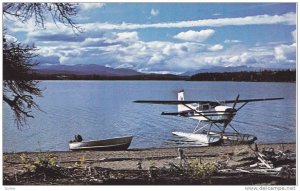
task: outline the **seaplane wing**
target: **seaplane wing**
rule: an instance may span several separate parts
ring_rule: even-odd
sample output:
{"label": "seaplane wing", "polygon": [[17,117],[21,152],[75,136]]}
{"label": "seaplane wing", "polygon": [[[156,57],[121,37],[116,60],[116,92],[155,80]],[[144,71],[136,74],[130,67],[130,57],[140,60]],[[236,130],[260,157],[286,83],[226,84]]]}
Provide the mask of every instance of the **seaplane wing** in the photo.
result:
{"label": "seaplane wing", "polygon": [[264,99],[251,99],[235,100],[228,100],[218,102],[221,104],[236,103],[245,103],[252,102],[263,101],[267,101],[276,100],[285,99],[283,98],[266,98]]}
{"label": "seaplane wing", "polygon": [[[158,104],[177,105],[177,112],[162,112],[161,115],[166,115],[181,116],[199,120],[200,121],[214,123],[224,123],[226,127],[232,120],[238,111],[250,102],[267,101],[283,99],[284,98],[270,98],[248,99],[239,99],[239,94],[235,100],[214,101],[192,100],[184,100],[184,91],[182,90],[178,92],[178,100],[138,100],[134,101],[135,103]],[[233,104],[232,106],[228,106],[227,104]],[[237,104],[242,104],[237,108]]]}
{"label": "seaplane wing", "polygon": [[262,101],[267,101],[285,99],[283,98],[266,98],[264,99],[252,99],[234,100],[226,100],[218,102],[212,101],[206,101],[192,100],[188,101],[170,100],[137,100],[133,102],[137,103],[156,104],[177,105],[182,104],[182,105],[189,104],[197,104],[201,105],[208,104],[211,106],[215,106],[232,103],[244,103]]}

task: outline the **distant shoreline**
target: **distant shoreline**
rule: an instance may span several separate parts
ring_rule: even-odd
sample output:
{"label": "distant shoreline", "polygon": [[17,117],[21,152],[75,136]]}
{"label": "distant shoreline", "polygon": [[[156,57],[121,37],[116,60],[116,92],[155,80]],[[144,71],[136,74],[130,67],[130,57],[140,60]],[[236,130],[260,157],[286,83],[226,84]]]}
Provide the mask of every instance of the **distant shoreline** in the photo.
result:
{"label": "distant shoreline", "polygon": [[110,79],[96,80],[78,79],[45,79],[47,80],[41,79],[36,79],[39,81],[177,81],[194,82],[239,82],[246,83],[244,82],[253,83],[296,83],[296,81],[200,81],[182,80],[159,80],[155,79],[147,80],[143,80],[125,79]]}
{"label": "distant shoreline", "polygon": [[[21,79],[36,80],[91,80],[89,81],[98,80],[102,80],[121,81],[119,80],[152,81],[156,80],[159,81],[208,81],[217,82],[221,81],[234,82],[287,82],[296,83],[296,70],[283,70],[281,71],[271,71],[249,72],[228,72],[204,73],[200,73],[190,76],[184,76],[172,74],[146,74],[134,75],[120,76],[104,75],[92,74],[86,75],[67,73],[57,73],[49,74],[33,73],[27,76]],[[4,80],[10,76],[5,77],[4,75]]]}

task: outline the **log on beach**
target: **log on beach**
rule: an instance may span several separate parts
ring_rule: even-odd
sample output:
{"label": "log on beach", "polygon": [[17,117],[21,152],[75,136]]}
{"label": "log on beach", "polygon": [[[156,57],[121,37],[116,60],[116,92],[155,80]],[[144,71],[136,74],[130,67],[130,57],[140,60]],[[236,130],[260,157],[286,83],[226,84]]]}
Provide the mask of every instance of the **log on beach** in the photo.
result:
{"label": "log on beach", "polygon": [[[3,153],[3,180],[5,185],[14,185],[18,184],[29,185],[47,185],[51,184],[66,185],[105,184],[125,185],[132,184],[165,184],[169,185],[176,184],[211,185],[241,185],[264,184],[297,184],[294,176],[290,173],[295,167],[294,160],[281,160],[280,166],[274,166],[261,154],[259,159],[254,145],[237,145],[233,146],[193,147],[169,148],[131,149],[124,151],[81,151],[75,152],[67,151],[15,153]],[[257,149],[262,151],[266,148],[271,148],[275,151],[283,151],[296,152],[296,144],[259,144]],[[45,162],[41,165],[35,161],[41,162],[42,159],[47,159],[46,165],[50,166],[51,160],[55,159],[55,165],[50,168],[45,168]],[[35,164],[39,164],[41,168],[36,168]],[[30,169],[30,165],[33,165],[34,169]]]}

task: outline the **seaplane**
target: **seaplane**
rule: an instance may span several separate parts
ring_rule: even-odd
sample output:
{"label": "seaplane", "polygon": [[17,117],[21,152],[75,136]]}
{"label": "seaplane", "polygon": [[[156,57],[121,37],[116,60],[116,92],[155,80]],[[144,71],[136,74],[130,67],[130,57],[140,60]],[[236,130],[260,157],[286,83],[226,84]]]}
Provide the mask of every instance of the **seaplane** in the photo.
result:
{"label": "seaplane", "polygon": [[[279,100],[285,98],[274,98],[252,99],[239,99],[240,95],[237,95],[235,100],[214,101],[192,100],[184,100],[184,90],[180,90],[178,93],[178,100],[137,100],[133,102],[137,103],[154,104],[158,104],[177,105],[177,112],[162,112],[161,115],[165,115],[185,117],[193,119],[198,120],[198,123],[193,132],[173,132],[171,133],[177,136],[182,137],[198,142],[209,145],[232,144],[251,144],[257,140],[257,136],[248,134],[243,134],[237,131],[231,124],[238,111],[244,107],[247,104],[251,102],[268,101]],[[229,127],[234,131],[229,132],[225,130]]]}

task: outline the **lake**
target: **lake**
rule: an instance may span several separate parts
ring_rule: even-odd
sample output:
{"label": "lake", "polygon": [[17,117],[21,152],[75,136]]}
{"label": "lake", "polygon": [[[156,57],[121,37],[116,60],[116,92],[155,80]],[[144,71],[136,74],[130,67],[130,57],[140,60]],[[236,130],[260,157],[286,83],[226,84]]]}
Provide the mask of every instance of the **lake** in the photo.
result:
{"label": "lake", "polygon": [[259,143],[294,143],[296,139],[296,83],[230,82],[200,82],[178,81],[44,81],[39,84],[43,90],[43,97],[35,99],[44,112],[37,111],[33,113],[36,118],[28,120],[28,127],[23,127],[20,131],[16,126],[10,110],[7,105],[3,103],[3,152],[34,151],[68,151],[68,141],[74,138],[74,134],[81,134],[84,139],[104,139],[118,136],[135,135],[130,148],[163,147],[192,144],[172,135],[172,131],[192,131],[198,122],[194,120],[181,117],[160,115],[162,111],[169,112],[176,111],[177,106],[171,105],[153,105],[132,103],[136,100],[146,99],[161,100],[176,100],[178,90],[185,89],[185,100],[210,100],[215,101],[234,100],[239,93],[241,99],[276,97],[285,97],[281,100],[249,103],[237,113],[232,124],[239,132],[257,135]]}

